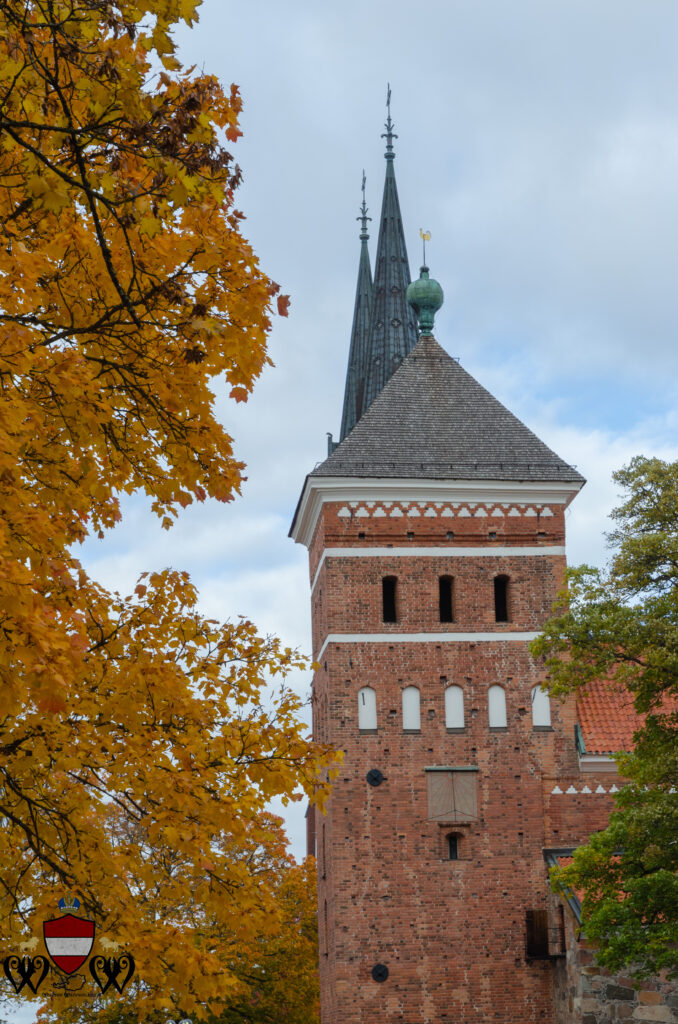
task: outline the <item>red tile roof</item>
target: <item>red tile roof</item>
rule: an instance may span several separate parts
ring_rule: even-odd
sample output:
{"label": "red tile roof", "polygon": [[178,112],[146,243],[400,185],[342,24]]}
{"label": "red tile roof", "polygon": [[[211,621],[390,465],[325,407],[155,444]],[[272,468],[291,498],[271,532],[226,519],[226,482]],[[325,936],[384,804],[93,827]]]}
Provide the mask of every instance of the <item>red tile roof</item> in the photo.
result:
{"label": "red tile roof", "polygon": [[584,694],[579,696],[577,701],[578,719],[583,736],[587,754],[600,754],[631,750],[633,746],[633,734],[642,726],[644,717],[635,711],[632,696],[628,691],[609,681],[597,681],[588,685]]}

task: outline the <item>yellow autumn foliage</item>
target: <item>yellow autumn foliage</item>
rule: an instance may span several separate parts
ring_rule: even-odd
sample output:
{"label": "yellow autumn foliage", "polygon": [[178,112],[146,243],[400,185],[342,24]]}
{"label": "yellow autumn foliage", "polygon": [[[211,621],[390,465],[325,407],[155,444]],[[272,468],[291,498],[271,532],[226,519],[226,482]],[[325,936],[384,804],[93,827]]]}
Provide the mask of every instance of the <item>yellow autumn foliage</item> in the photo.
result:
{"label": "yellow autumn foliage", "polygon": [[[298,718],[299,700],[284,687],[284,676],[303,661],[277,641],[260,637],[250,622],[221,625],[198,615],[195,590],[183,572],[148,573],[130,597],[109,594],[88,577],[77,559],[77,545],[91,533],[101,535],[120,519],[119,495],[145,491],[166,528],[184,506],[209,497],[228,502],[239,490],[242,469],[214,412],[214,391],[226,382],[234,399],[245,399],[267,360],[266,344],[277,287],[260,270],[233,202],[241,173],[224,147],[237,139],[241,103],[236,86],[226,95],[214,77],[182,68],[174,55],[171,28],[195,20],[199,0],[1,0],[0,5],[0,405],[0,911],[12,944],[40,934],[43,919],[57,916],[55,902],[66,890],[78,895],[101,935],[110,935],[136,958],[135,1014],[217,1015],[239,988],[223,947],[275,929],[272,899],[245,853],[265,838],[264,808],[273,795],[290,796],[299,785],[322,801],[329,755],[308,742]],[[263,680],[272,675],[283,683],[272,697]],[[278,311],[286,313],[287,297],[278,296]]]}

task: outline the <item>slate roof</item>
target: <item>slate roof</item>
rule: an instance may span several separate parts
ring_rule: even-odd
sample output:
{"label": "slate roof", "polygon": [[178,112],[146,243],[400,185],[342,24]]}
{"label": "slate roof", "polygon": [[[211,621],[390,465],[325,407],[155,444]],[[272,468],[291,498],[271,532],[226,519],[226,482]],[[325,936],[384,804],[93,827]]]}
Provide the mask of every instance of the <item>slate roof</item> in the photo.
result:
{"label": "slate roof", "polygon": [[314,477],[354,477],[573,482],[583,484],[584,478],[554,453],[453,359],[445,352],[432,336],[422,336],[352,431],[310,475]]}
{"label": "slate roof", "polygon": [[386,171],[374,274],[373,296],[364,370],[365,376],[365,389],[362,414],[369,408],[395,370],[416,344],[418,336],[415,315],[405,296],[411,279],[393,163],[393,151],[386,149]]}
{"label": "slate roof", "polygon": [[364,406],[365,380],[365,370],[373,291],[373,284],[367,242],[369,238],[365,223],[366,213],[361,237],[361,246],[352,329],[340,434],[341,440],[348,435],[362,415]]}

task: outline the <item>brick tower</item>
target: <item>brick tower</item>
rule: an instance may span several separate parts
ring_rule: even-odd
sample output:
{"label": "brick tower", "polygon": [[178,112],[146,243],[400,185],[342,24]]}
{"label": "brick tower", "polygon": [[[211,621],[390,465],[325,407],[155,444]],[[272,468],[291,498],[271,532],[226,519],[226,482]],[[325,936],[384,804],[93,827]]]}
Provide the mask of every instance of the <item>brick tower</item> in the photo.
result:
{"label": "brick tower", "polygon": [[[548,617],[565,569],[565,509],[585,482],[445,352],[432,335],[433,314],[443,295],[424,267],[416,289],[420,337],[405,299],[410,279],[393,166],[393,135],[390,114],[386,126],[386,178],[374,281],[370,275],[363,201],[360,266],[340,441],[306,479],[290,533],[309,548],[314,658],[320,665],[313,682],[314,736],[344,751],[344,761],[325,816],[319,814],[316,827],[322,1024],[526,1024],[557,1021],[553,958],[564,952],[564,922],[547,884],[545,850],[584,840],[593,826],[604,826],[610,799],[595,812],[580,803],[581,766],[575,743],[576,707],[552,702],[539,686],[543,676],[527,647]],[[577,797],[554,805],[566,790]]]}

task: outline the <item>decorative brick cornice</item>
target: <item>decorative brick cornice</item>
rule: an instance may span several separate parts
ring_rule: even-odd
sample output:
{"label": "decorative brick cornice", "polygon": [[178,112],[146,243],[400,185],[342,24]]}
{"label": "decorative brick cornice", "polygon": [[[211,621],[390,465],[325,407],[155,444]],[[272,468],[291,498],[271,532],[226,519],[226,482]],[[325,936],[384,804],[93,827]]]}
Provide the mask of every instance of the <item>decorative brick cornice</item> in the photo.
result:
{"label": "decorative brick cornice", "polygon": [[407,517],[451,518],[456,517],[496,518],[520,516],[532,517],[553,515],[550,505],[566,507],[579,491],[581,485],[572,482],[448,480],[421,480],[409,479],[317,477],[307,476],[289,534],[297,542],[309,547],[323,503],[340,503],[339,516],[363,518]]}
{"label": "decorative brick cornice", "polygon": [[588,784],[577,787],[570,782],[564,781],[560,786],[557,782],[550,791],[550,795],[605,795],[619,793],[619,787],[613,784],[607,789],[598,783],[593,790]]}

